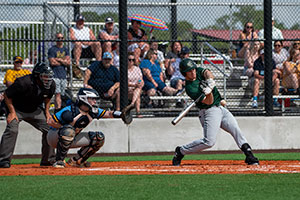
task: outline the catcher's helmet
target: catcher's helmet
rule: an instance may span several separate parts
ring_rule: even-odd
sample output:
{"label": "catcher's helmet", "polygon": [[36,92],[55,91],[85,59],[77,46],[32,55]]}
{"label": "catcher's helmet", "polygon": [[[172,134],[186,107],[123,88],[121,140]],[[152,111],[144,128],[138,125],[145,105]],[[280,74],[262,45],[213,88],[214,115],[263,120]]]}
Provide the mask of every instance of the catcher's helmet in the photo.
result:
{"label": "catcher's helmet", "polygon": [[197,68],[197,66],[195,62],[189,58],[187,58],[183,59],[180,63],[179,68],[180,66],[180,72],[183,74],[193,69]]}
{"label": "catcher's helmet", "polygon": [[34,67],[32,72],[33,76],[38,83],[40,82],[41,85],[46,89],[50,89],[50,87],[53,81],[53,74],[54,74],[51,68],[45,63],[41,62],[42,63],[37,63]]}
{"label": "catcher's helmet", "polygon": [[[83,104],[89,107],[93,113],[97,113],[98,111],[98,103],[100,99],[100,97],[98,93],[95,89],[87,88],[81,88],[78,92],[77,96],[77,100],[78,106],[82,105]],[[92,105],[89,101],[89,99],[93,99],[97,101]]]}

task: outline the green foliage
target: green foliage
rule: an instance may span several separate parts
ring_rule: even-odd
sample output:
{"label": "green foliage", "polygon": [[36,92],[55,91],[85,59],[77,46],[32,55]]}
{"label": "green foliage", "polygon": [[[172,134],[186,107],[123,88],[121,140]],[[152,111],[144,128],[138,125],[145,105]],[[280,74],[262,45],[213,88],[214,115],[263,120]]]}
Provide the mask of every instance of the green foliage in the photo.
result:
{"label": "green foliage", "polygon": [[109,12],[101,14],[102,15],[98,15],[96,12],[92,12],[88,11],[89,12],[82,12],[82,14],[85,18],[87,22],[105,22],[105,20],[107,17],[111,17],[113,18],[115,22],[116,22],[120,21],[118,19],[118,13]]}

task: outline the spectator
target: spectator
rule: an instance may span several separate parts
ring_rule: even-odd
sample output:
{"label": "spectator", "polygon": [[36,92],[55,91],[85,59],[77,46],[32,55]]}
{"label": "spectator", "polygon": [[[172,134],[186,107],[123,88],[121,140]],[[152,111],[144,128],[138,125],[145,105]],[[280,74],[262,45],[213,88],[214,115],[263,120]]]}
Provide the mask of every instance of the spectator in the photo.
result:
{"label": "spectator", "polygon": [[97,61],[91,64],[85,72],[84,83],[84,87],[87,88],[94,88],[99,94],[102,99],[114,101],[115,103],[116,110],[120,110],[120,94],[119,90],[120,80],[120,75],[119,71],[116,67],[111,64],[112,60],[112,56],[110,52],[105,52],[102,57],[102,61]]}
{"label": "spectator", "polygon": [[190,57],[189,56],[189,52],[190,52],[189,48],[185,47],[183,47],[179,55],[180,57],[175,59],[177,60],[171,64],[169,68],[168,66],[168,74],[171,75],[170,83],[171,87],[177,89],[178,91],[182,91],[184,87],[185,83],[185,79],[183,75],[180,73],[179,64],[180,63],[182,59]]}
{"label": "spectator", "polygon": [[[101,30],[99,34],[98,39],[109,40],[117,40],[119,37],[119,29],[114,24],[114,19],[110,17],[107,17],[105,21],[105,28]],[[107,41],[102,43],[102,48],[104,52],[108,52],[112,53],[112,51],[117,43],[115,42],[111,42]]]}
{"label": "spectator", "polygon": [[141,117],[140,113],[141,95],[142,89],[144,85],[143,76],[141,71],[140,68],[134,65],[134,56],[133,54],[129,54],[128,59],[128,97],[131,101],[131,104],[129,104],[133,107],[135,106],[138,118],[139,117]]}
{"label": "spectator", "polygon": [[290,56],[287,61],[283,63],[283,67],[282,72],[283,72],[282,85],[285,89],[289,89],[290,88],[294,89],[294,93],[296,93],[298,88],[299,88],[300,72],[300,50],[294,49],[291,52]]}
{"label": "spectator", "polygon": [[[168,73],[168,69],[171,64],[172,63],[176,61],[176,58],[179,58],[179,55],[181,51],[182,47],[182,46],[181,42],[172,42],[170,47],[171,49],[172,50],[168,52],[165,59],[165,67]],[[167,72],[167,77],[170,78],[170,76]]]}
{"label": "spectator", "polygon": [[[141,62],[140,67],[142,69],[143,77],[145,84],[143,88],[147,93],[148,97],[153,96],[156,94],[156,90],[158,90],[168,95],[175,95],[178,90],[168,86],[167,87],[163,80],[163,74],[161,70],[160,66],[157,60],[157,51],[155,50],[150,49],[147,54],[144,60]],[[153,107],[151,99],[147,106],[149,107]]]}
{"label": "spectator", "polygon": [[[19,123],[23,120],[27,122],[43,133],[42,136],[42,158],[40,164],[42,166],[51,166],[55,158],[55,154],[54,149],[49,146],[47,142],[47,135],[49,128],[47,121],[49,121],[51,117],[49,110],[50,102],[55,90],[55,84],[52,79],[53,73],[50,67],[43,63],[38,63],[34,68],[32,74],[18,78],[12,85],[5,90],[5,101],[9,112],[7,115],[7,125],[2,137],[0,148],[0,168],[10,168],[13,153],[17,138]],[[40,107],[43,102],[45,105],[45,110]]]}
{"label": "spectator", "polygon": [[[252,40],[258,38],[257,34],[256,33],[252,22],[248,22],[246,23],[245,23],[243,31],[240,33],[239,38],[241,40]],[[250,48],[251,42],[244,41],[239,43],[239,48],[237,49],[238,57],[240,58],[244,58],[246,50]]]}
{"label": "spectator", "polygon": [[117,67],[119,70],[120,64],[120,58],[119,49],[119,45],[117,42],[115,46],[116,48],[117,49],[113,50],[112,55],[113,53],[113,65]]}
{"label": "spectator", "polygon": [[274,59],[276,66],[277,69],[282,70],[283,66],[282,66],[284,62],[288,59],[289,55],[288,51],[284,48],[283,47],[283,42],[278,40],[274,42],[274,49],[272,51],[272,58]]}
{"label": "spectator", "polygon": [[246,50],[245,55],[244,61],[245,59],[243,75],[245,75],[249,77],[249,78],[253,76],[253,72],[254,72],[253,68],[255,60],[259,58],[260,42],[256,41],[257,42],[252,42],[251,41],[250,48]]}
{"label": "spectator", "polygon": [[[280,40],[284,39],[281,30],[280,30],[273,25],[275,25],[275,21],[273,17],[272,19],[272,46],[274,46],[274,40]],[[258,33],[258,38],[260,39],[264,39],[264,29],[261,29]],[[264,45],[263,41],[262,40],[261,45],[263,49]]]}
{"label": "spectator", "polygon": [[292,42],[292,44],[289,48],[288,52],[291,53],[292,50],[295,49],[300,50],[300,41],[296,41]]}
{"label": "spectator", "polygon": [[[164,64],[165,59],[164,57],[164,53],[162,51],[158,50],[158,42],[153,41],[151,42],[150,43],[150,48],[157,51],[158,55],[157,54],[157,59],[163,72],[164,72],[165,69]],[[154,37],[150,38],[154,40],[156,38]],[[145,52],[144,57],[146,56],[147,52]]]}
{"label": "spectator", "polygon": [[[84,41],[77,41],[75,42],[74,43],[72,53],[75,59],[75,62],[76,66],[79,66],[79,62],[81,57],[84,58],[91,58],[96,57],[96,60],[99,61],[101,60],[101,56],[102,52],[100,42]],[[84,26],[84,22],[85,20],[84,16],[80,15],[79,14],[76,18],[76,26],[71,28],[70,31],[70,39],[73,40],[96,40],[95,36],[92,30],[88,27]]]}
{"label": "spectator", "polygon": [[145,42],[138,42],[141,40],[148,40],[146,32],[142,29],[140,28],[141,26],[141,21],[131,20],[131,25],[128,30],[128,40],[136,40],[134,41],[128,42],[129,46],[128,47],[128,51],[130,52],[134,52],[135,62],[136,65],[138,66],[141,60],[140,57],[141,57],[145,54],[143,53],[149,50],[149,44]]}
{"label": "spectator", "polygon": [[54,73],[54,77],[53,79],[56,85],[55,96],[55,112],[59,111],[61,109],[62,103],[62,99],[61,97],[65,95],[65,91],[67,86],[67,74],[66,67],[69,67],[71,62],[70,59],[69,52],[68,48],[64,47],[63,45],[63,41],[64,37],[62,33],[57,33],[56,35],[56,39],[61,41],[57,41],[55,46],[52,46],[48,51],[48,57],[50,65]]}
{"label": "spectator", "polygon": [[[259,92],[260,83],[264,81],[264,69],[265,71],[264,62],[264,49],[261,49],[260,52],[260,56],[254,63],[254,75],[253,80],[254,78],[253,95],[253,99],[252,106],[253,108],[257,108],[258,106],[257,99]],[[279,93],[279,87],[280,83],[275,63],[273,59],[272,60],[272,66],[270,66],[273,70],[273,75],[272,79],[273,85],[273,95],[278,95]],[[278,99],[274,99],[274,106],[280,106],[280,105],[277,100]]]}
{"label": "spectator", "polygon": [[14,63],[12,64],[14,65],[13,69],[8,69],[6,72],[3,83],[8,87],[14,83],[17,78],[30,74],[32,73],[29,70],[25,69],[22,68],[23,60],[21,56],[17,56],[13,57],[13,59]]}
{"label": "spectator", "polygon": [[29,64],[36,64],[38,62],[38,58],[37,54],[38,54],[37,50],[31,50],[29,53],[29,58],[27,58],[24,60],[24,64],[28,65]]}

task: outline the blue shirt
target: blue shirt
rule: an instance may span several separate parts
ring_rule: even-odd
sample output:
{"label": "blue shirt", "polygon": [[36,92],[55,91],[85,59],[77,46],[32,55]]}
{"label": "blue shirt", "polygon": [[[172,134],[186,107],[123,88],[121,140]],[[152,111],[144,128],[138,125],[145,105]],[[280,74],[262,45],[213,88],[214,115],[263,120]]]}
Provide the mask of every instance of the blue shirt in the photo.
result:
{"label": "blue shirt", "polygon": [[[159,62],[158,63],[157,59],[153,65],[150,61],[151,60],[145,59],[141,62],[140,67],[141,69],[145,68],[149,69],[154,80],[156,81],[160,80],[161,68]],[[149,81],[144,75],[144,81]]]}
{"label": "blue shirt", "polygon": [[[260,56],[259,58],[255,60],[253,69],[254,69],[255,72],[256,70],[259,71],[259,75],[264,76],[264,72],[265,68],[264,67],[264,62],[263,64],[262,59]],[[274,60],[272,58],[272,69],[276,69],[276,65]]]}
{"label": "blue shirt", "polygon": [[[67,48],[65,47],[60,48],[55,45],[56,46],[52,46],[48,51],[48,58],[66,58],[64,57],[69,56],[69,52]],[[67,73],[66,75],[66,70],[64,65],[54,66],[51,65],[51,67],[53,70],[54,74],[54,78],[65,79],[66,79]]]}
{"label": "blue shirt", "polygon": [[88,69],[91,71],[91,75],[89,80],[88,83],[90,85],[100,94],[106,93],[115,83],[120,82],[120,75],[119,71],[116,67],[112,65],[108,68],[105,68],[102,63],[102,61],[96,61],[90,65]]}

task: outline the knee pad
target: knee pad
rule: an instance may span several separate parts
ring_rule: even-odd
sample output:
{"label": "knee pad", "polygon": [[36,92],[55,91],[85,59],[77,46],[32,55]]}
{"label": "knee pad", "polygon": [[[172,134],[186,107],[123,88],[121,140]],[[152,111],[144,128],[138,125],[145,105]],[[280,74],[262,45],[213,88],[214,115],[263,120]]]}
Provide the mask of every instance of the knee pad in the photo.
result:
{"label": "knee pad", "polygon": [[64,125],[59,131],[59,140],[66,144],[70,143],[74,140],[75,136],[75,130],[73,126],[69,125]]}
{"label": "knee pad", "polygon": [[98,147],[98,149],[104,145],[105,137],[103,133],[99,131],[89,131],[88,133],[91,141],[90,146],[92,147],[96,147],[96,150]]}

